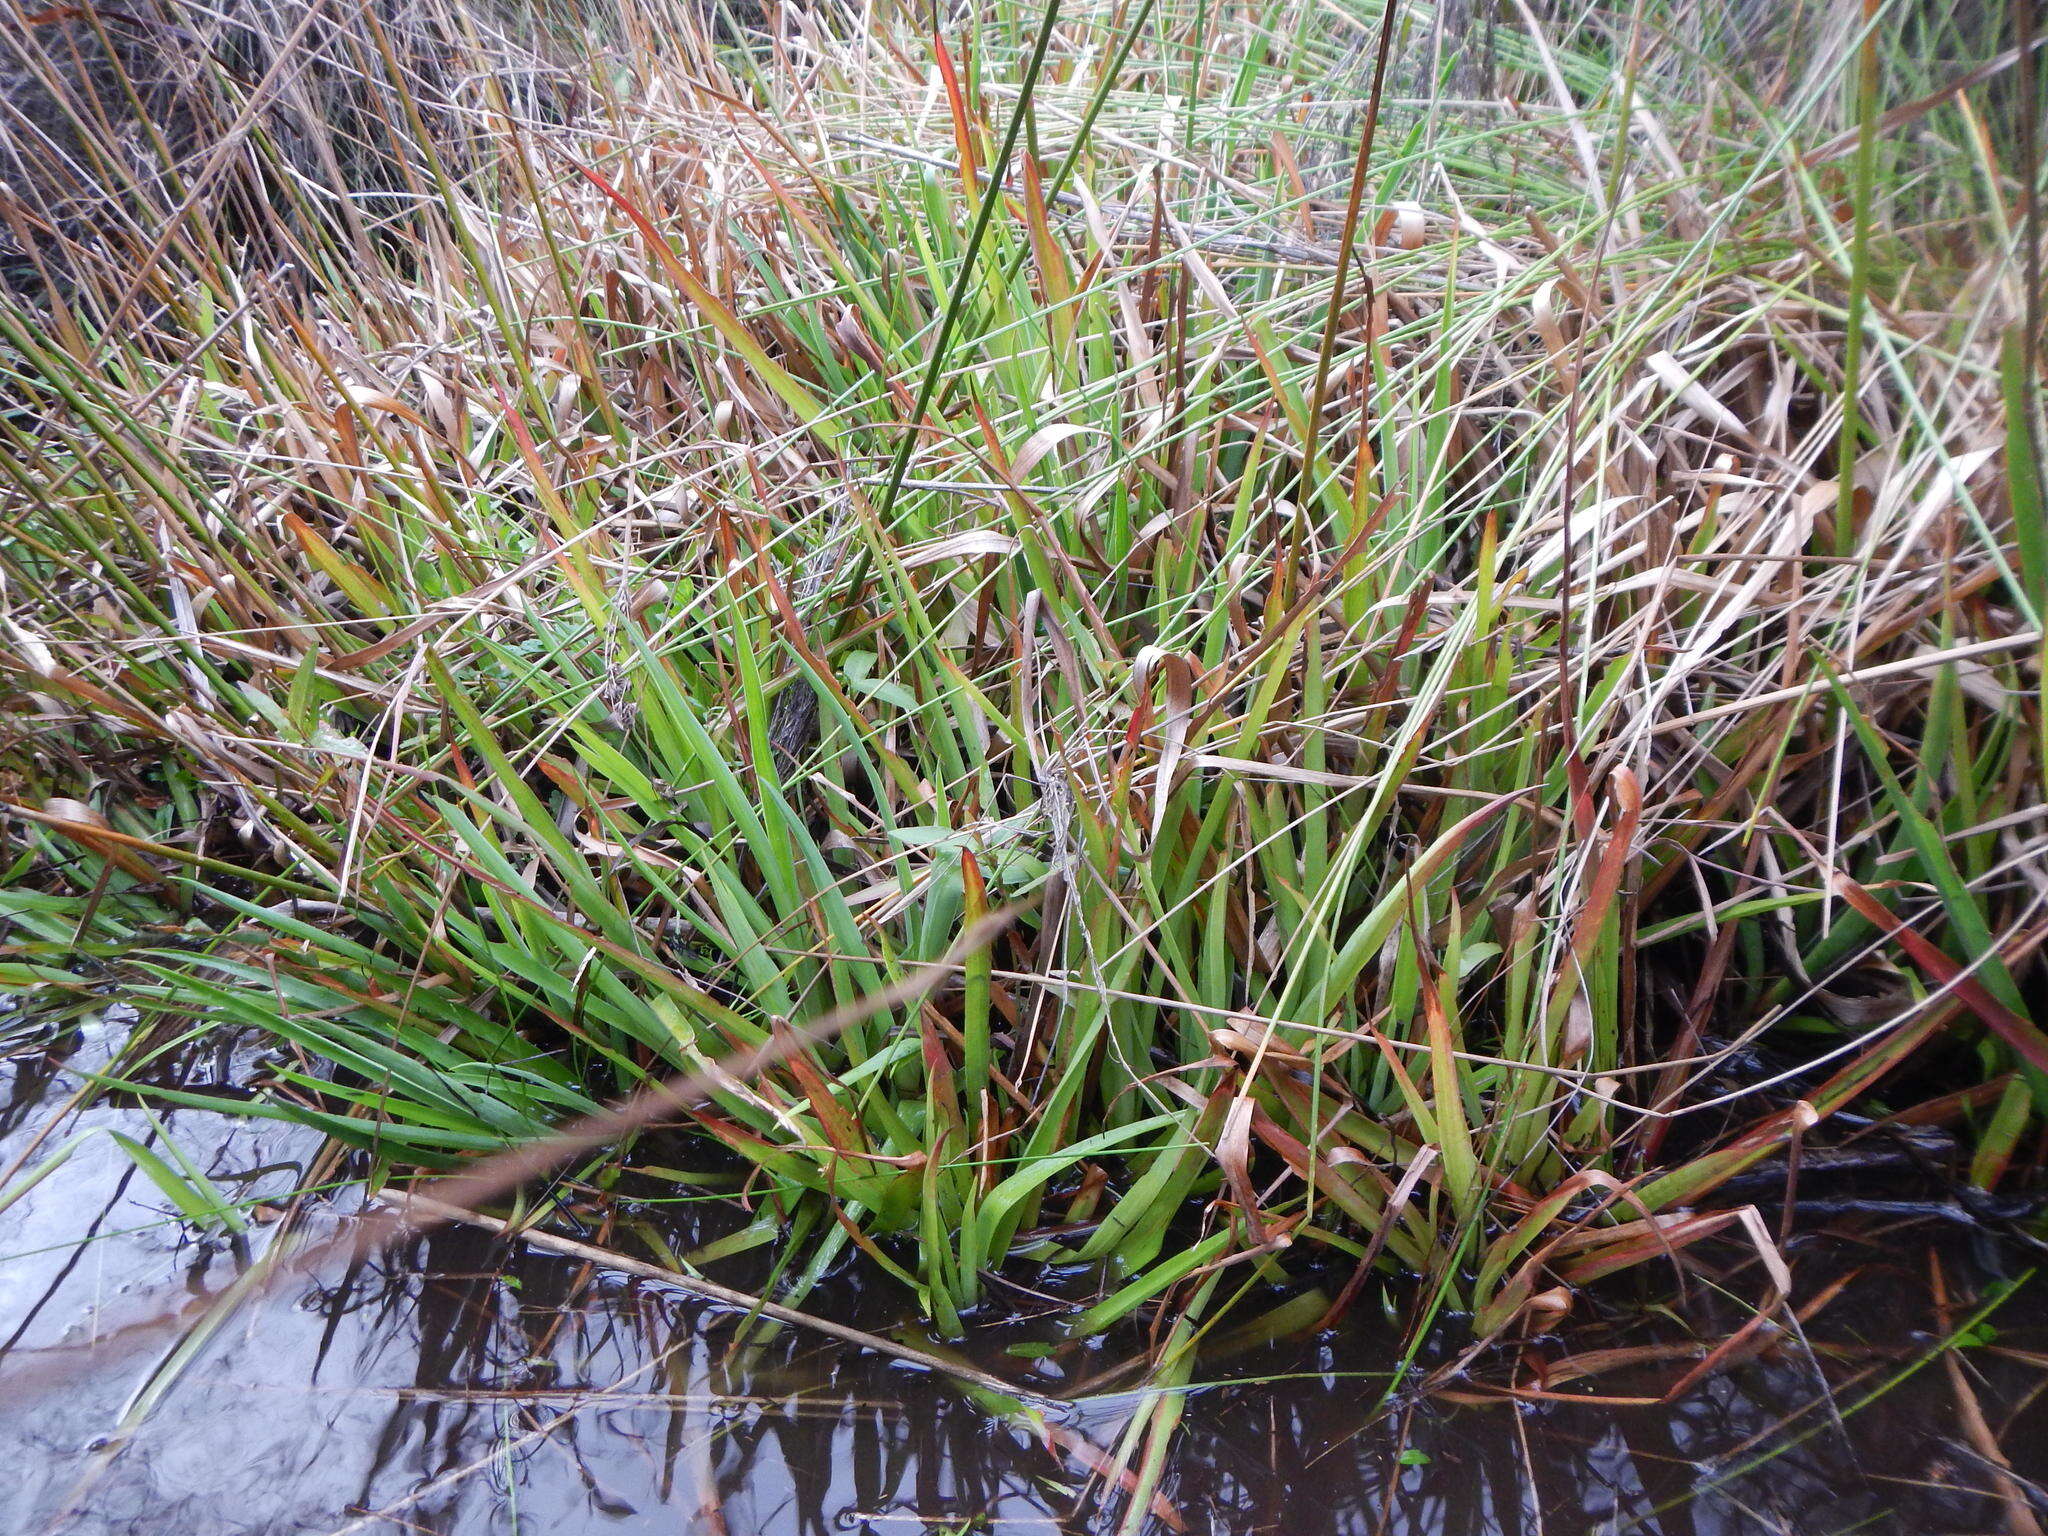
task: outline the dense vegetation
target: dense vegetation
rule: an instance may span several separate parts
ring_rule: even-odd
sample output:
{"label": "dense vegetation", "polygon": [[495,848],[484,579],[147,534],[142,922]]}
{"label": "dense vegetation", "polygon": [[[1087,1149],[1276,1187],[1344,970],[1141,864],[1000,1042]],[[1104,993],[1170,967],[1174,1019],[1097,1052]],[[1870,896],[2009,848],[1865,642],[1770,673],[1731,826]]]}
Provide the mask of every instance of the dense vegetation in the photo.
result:
{"label": "dense vegetation", "polygon": [[[1956,1127],[1980,1189],[2029,1176],[2048,1103],[2039,947],[2047,934],[2037,75],[2018,16],[1893,5],[1749,18],[1708,7],[1479,7],[1452,26],[1420,4],[1081,0],[950,15],[784,8],[763,19],[621,5],[568,44],[432,9],[306,32],[297,10],[251,15],[265,47],[201,47],[150,136],[74,77],[102,24],[22,15],[6,223],[19,247],[0,320],[0,552],[6,567],[7,982],[47,997],[116,977],[156,1018],[122,1069],[133,1080],[183,1031],[243,1028],[279,1047],[257,1097],[190,1103],[318,1124],[374,1175],[460,1165],[683,1070],[714,1075],[683,1118],[750,1170],[748,1246],[786,1245],[791,1302],[857,1244],[951,1334],[1013,1257],[1101,1266],[1084,1333],[1156,1307],[1165,1341],[1317,1282],[1316,1317],[1406,1273],[1412,1326],[1465,1310],[1480,1336],[1569,1307],[1571,1288],[1722,1231],[1767,1238],[1719,1188],[1759,1161],[1892,1122]],[[615,1146],[568,1165],[584,1190],[615,1178]]]}

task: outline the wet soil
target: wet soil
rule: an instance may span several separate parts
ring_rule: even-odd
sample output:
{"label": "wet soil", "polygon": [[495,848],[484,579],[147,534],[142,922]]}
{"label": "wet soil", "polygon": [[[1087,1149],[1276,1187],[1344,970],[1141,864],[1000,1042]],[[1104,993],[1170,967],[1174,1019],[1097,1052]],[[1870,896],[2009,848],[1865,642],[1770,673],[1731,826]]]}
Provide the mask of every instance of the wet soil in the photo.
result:
{"label": "wet soil", "polygon": [[[101,1097],[50,1130],[37,1157],[84,1131],[69,1159],[0,1217],[0,1536],[33,1533],[705,1533],[709,1536],[1115,1531],[1122,1495],[1090,1472],[1088,1444],[1112,1452],[1141,1398],[1116,1382],[1057,1412],[1054,1439],[934,1376],[795,1329],[747,1333],[735,1312],[469,1229],[439,1230],[351,1271],[292,1277],[273,1294],[228,1308],[220,1300],[271,1242],[322,1148],[314,1132],[187,1109],[159,1115],[174,1142],[234,1199],[265,1202],[242,1242],[199,1236],[104,1130],[147,1140],[155,1130],[140,1108]],[[1562,1337],[1480,1360],[1451,1395],[1412,1393],[1387,1320],[1359,1313],[1328,1334],[1204,1357],[1147,1529],[1211,1536],[1528,1536],[2007,1532],[2030,1497],[2048,1522],[2048,1291],[2026,1286],[1972,1334],[1958,1374],[1928,1350],[2026,1257],[1936,1223],[1860,1221],[1792,1247],[1811,1351],[1789,1341],[1654,1406],[1709,1341],[1736,1329],[1761,1278],[1737,1256],[1693,1274],[1685,1293],[1593,1299]],[[0,1051],[0,1169],[6,1169],[119,1047],[129,1025],[118,1011]],[[1142,1337],[1037,1359],[1014,1345],[1053,1334],[1025,1305],[977,1332],[967,1351],[990,1371],[1055,1392],[1110,1370]],[[908,1322],[899,1293],[850,1269],[831,1276],[807,1304],[873,1329]],[[182,1053],[173,1069],[184,1082],[242,1082],[253,1055],[228,1041]],[[680,1249],[732,1219],[727,1201],[660,1206]],[[362,1203],[345,1189],[300,1205],[299,1231],[335,1231]],[[1966,1396],[2013,1464],[2001,1486],[1966,1418]],[[1936,1265],[1956,1307],[1941,1316],[1929,1288]],[[1630,1364],[1572,1380],[1573,1367],[1618,1357]],[[1483,1401],[1505,1385],[1542,1390],[1549,1396]]]}

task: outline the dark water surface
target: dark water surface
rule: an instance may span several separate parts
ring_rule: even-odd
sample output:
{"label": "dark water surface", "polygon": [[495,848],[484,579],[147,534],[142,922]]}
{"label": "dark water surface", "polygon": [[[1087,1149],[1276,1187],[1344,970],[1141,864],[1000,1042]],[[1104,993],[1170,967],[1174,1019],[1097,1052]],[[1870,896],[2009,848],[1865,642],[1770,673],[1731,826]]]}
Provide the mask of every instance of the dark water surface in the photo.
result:
{"label": "dark water surface", "polygon": [[[678,1292],[458,1229],[432,1234],[359,1271],[290,1279],[273,1295],[229,1309],[218,1302],[276,1230],[257,1223],[243,1249],[196,1237],[104,1130],[146,1139],[153,1129],[140,1110],[99,1103],[51,1130],[36,1158],[88,1131],[62,1165],[0,1218],[0,1533],[726,1533],[730,1536],[1115,1531],[1123,1500],[1090,1473],[1082,1440],[1112,1452],[1140,1399],[1110,1390],[1062,1413],[1063,1449],[944,1381],[793,1329],[735,1346],[738,1318]],[[1960,1299],[1977,1297],[2011,1257],[1923,1227],[1892,1227],[1794,1247],[1802,1301],[1847,1278],[1811,1319],[1812,1357],[1791,1346],[1717,1376],[1668,1407],[1573,1401],[1473,1406],[1430,1399],[1377,1407],[1394,1365],[1389,1325],[1366,1316],[1319,1340],[1204,1358],[1148,1530],[1307,1536],[1425,1536],[2005,1531],[2009,1517],[1968,1434],[1952,1373],[1939,1359],[1834,1426],[1819,1384],[1824,1374],[1849,1406],[1922,1357],[1941,1328],[1929,1298],[1930,1247]],[[1965,1379],[2023,1480],[2048,1477],[2048,1329],[2038,1288],[2007,1302],[1965,1360]],[[1681,1374],[1688,1324],[1710,1339],[1733,1330],[1761,1279],[1730,1260],[1726,1300],[1707,1275],[1655,1326],[1591,1321],[1537,1352],[1558,1363],[1601,1349],[1658,1345],[1671,1355],[1556,1388],[1619,1399],[1657,1395]],[[232,1197],[282,1200],[308,1179],[321,1139],[300,1129],[186,1110],[162,1116],[175,1143]],[[13,1163],[125,1033],[118,1015],[0,1059],[0,1170]],[[1040,1364],[1002,1348],[1050,1325],[1012,1322],[969,1346],[991,1371],[1050,1390],[1114,1367],[1118,1346],[1069,1353]],[[896,1296],[830,1276],[811,1300],[874,1329],[899,1321]],[[219,1047],[180,1060],[185,1081],[236,1083],[251,1058]],[[301,1230],[331,1231],[361,1204],[353,1193],[305,1209]],[[1505,1383],[1515,1361],[1480,1361],[1477,1382]]]}

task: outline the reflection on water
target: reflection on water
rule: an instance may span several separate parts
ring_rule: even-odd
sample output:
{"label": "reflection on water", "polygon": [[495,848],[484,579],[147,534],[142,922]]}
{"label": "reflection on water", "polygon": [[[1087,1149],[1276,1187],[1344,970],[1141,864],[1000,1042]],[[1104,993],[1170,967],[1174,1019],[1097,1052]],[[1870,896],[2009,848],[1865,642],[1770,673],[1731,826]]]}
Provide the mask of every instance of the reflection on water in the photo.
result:
{"label": "reflection on water", "polygon": [[[355,1272],[294,1281],[273,1299],[238,1308],[191,1359],[151,1373],[269,1239],[259,1224],[244,1247],[195,1240],[111,1140],[96,1135],[0,1219],[0,1536],[59,1528],[82,1533],[573,1532],[877,1534],[1115,1530],[1121,1500],[1089,1473],[1076,1436],[1112,1451],[1137,1399],[1101,1396],[1072,1409],[1062,1448],[917,1372],[790,1330],[739,1338],[738,1319],[686,1297],[467,1231],[440,1231]],[[1950,1375],[1936,1364],[1849,1418],[1847,1439],[1831,1425],[1815,1384],[1822,1369],[1855,1400],[1907,1365],[1926,1328],[1927,1236],[1914,1231],[1834,1251],[1828,1271],[1855,1277],[1812,1321],[1813,1359],[1790,1348],[1712,1379],[1670,1409],[1568,1401],[1482,1406],[1423,1401],[1376,1409],[1392,1361],[1384,1327],[1364,1320],[1340,1335],[1205,1364],[1161,1491],[1190,1533],[1385,1536],[1909,1532],[2005,1530],[2006,1516],[1962,1427]],[[2023,1479],[2048,1475],[2048,1414],[2034,1397],[2048,1333],[2026,1296],[1998,1314],[1999,1339],[1969,1353],[1969,1379]],[[165,1119],[177,1144],[233,1196],[283,1198],[308,1176],[320,1140],[296,1129],[185,1110]],[[0,1065],[0,1168],[6,1168],[108,1049],[91,1031]],[[1665,1358],[1557,1388],[1619,1398],[1655,1394],[1684,1368]],[[889,1320],[848,1276],[816,1300],[874,1328]],[[227,1049],[180,1062],[185,1081],[232,1083],[249,1063]],[[80,1128],[150,1129],[136,1110],[98,1106],[60,1127],[43,1153]],[[1031,1327],[1013,1323],[978,1351],[990,1368],[1019,1378],[1034,1365],[1000,1348]],[[1649,1333],[1572,1334],[1571,1351],[1644,1343]],[[1740,1313],[1715,1316],[1706,1285],[1691,1303],[1702,1331],[1732,1329]],[[1048,1364],[1071,1380],[1111,1365],[1108,1351]],[[312,1230],[346,1219],[352,1196],[307,1215]],[[1674,1318],[1656,1335],[1668,1348],[1685,1337]],[[153,1378],[146,1415],[131,1400]]]}

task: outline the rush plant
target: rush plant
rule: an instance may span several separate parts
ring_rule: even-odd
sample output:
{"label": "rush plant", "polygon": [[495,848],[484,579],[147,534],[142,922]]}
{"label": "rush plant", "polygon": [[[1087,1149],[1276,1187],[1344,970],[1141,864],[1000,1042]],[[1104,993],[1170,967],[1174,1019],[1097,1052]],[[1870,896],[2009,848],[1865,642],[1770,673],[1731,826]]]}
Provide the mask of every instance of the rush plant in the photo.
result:
{"label": "rush plant", "polygon": [[[243,265],[231,241],[123,238],[0,305],[0,542],[7,611],[10,982],[56,986],[81,957],[121,963],[158,1018],[276,1041],[275,1070],[254,1099],[160,1098],[313,1123],[384,1171],[450,1167],[943,966],[934,986],[689,1107],[689,1124],[743,1166],[755,1222],[717,1252],[787,1244],[792,1298],[856,1245],[952,1335],[1018,1260],[1100,1266],[1078,1334],[1167,1309],[1165,1377],[1234,1298],[1328,1280],[1326,1319],[1392,1272],[1420,1278],[1412,1321],[1467,1311],[1482,1335],[1567,1306],[1571,1289],[1741,1222],[1725,1182],[1854,1111],[1962,1127],[1988,1187],[2035,1154],[2048,1088],[2038,949],[2048,929],[2038,308],[2038,168],[2003,117],[2028,47],[1920,10],[1818,22],[1760,63],[1659,5],[1563,24],[1511,6],[1483,69],[1423,5],[1053,1],[949,18],[782,9],[767,36],[622,3],[578,88],[544,113],[480,75],[423,112],[398,50],[367,52],[405,206],[273,229],[291,271]],[[206,163],[283,174],[261,111],[230,111]],[[125,230],[165,230],[191,191],[133,175],[110,191]],[[958,959],[961,932],[1007,910],[998,938]],[[602,1192],[613,1155],[570,1171]]]}

